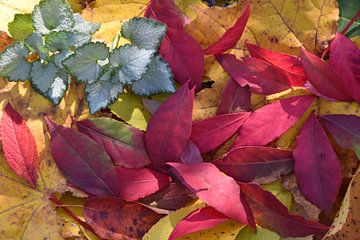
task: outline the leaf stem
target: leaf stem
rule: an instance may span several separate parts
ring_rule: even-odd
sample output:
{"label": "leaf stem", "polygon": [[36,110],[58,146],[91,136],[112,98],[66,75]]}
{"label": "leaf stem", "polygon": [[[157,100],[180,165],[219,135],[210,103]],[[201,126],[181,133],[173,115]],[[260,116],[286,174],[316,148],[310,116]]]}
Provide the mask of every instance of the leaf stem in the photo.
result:
{"label": "leaf stem", "polygon": [[76,221],[83,227],[87,230],[89,231],[100,238],[94,231],[91,226],[82,220],[73,212],[62,203],[57,197],[52,194],[49,196],[49,200],[50,200],[55,203],[58,207],[60,207],[70,216]]}
{"label": "leaf stem", "polygon": [[343,34],[347,33],[346,32],[352,25],[360,16],[360,10],[358,10],[358,11],[351,20],[341,32]]}

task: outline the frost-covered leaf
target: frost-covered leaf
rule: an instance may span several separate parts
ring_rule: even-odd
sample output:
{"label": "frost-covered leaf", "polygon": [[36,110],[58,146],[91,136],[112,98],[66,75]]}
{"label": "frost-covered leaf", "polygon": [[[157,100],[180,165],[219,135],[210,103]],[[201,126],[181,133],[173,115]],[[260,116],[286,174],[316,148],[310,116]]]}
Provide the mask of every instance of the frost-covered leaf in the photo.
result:
{"label": "frost-covered leaf", "polygon": [[72,11],[70,6],[66,0],[42,0],[39,5],[35,6],[32,16],[34,28],[42,34],[47,34],[52,31],[67,30],[71,30],[74,26],[75,23]]}
{"label": "frost-covered leaf", "polygon": [[77,14],[74,14],[75,25],[73,29],[73,30],[77,31],[81,33],[92,34],[96,32],[100,28],[100,24],[96,23],[92,23],[88,22],[82,18],[80,14],[76,13]]}
{"label": "frost-covered leaf", "polygon": [[125,83],[131,83],[140,79],[147,70],[152,57],[155,51],[153,50],[141,49],[136,46],[132,45],[126,45],[121,47],[114,50],[109,59],[112,66],[117,67],[122,67],[119,71],[119,76],[120,82]]}
{"label": "frost-covered leaf", "polygon": [[34,53],[38,53],[42,59],[43,59],[47,58],[48,54],[48,51],[44,44],[43,40],[40,34],[41,33],[35,32],[33,33],[25,39],[25,42],[27,46],[28,46],[30,51]]}
{"label": "frost-covered leaf", "polygon": [[79,47],[91,41],[91,35],[83,33],[71,31],[59,31],[57,32],[53,32],[47,35],[45,39],[45,43],[48,49],[53,52],[60,51],[68,51],[70,47]]}
{"label": "frost-covered leaf", "polygon": [[28,49],[27,49],[23,43],[15,43],[14,45],[9,47],[5,49],[5,51],[0,54],[0,76],[8,78],[11,81],[27,80],[29,77],[31,65],[26,59],[29,53]]}
{"label": "frost-covered leaf", "polygon": [[132,91],[139,95],[150,95],[160,93],[171,93],[176,91],[175,85],[170,67],[167,62],[160,57],[161,56],[156,56],[151,62],[148,69],[140,80],[133,83],[132,86]]}
{"label": "frost-covered leaf", "polygon": [[99,60],[105,60],[108,55],[108,49],[104,43],[88,43],[77,49],[75,53],[63,61],[63,64],[72,75],[76,77],[78,81],[90,84],[94,83],[99,77],[101,73],[101,67],[98,63]]}
{"label": "frost-covered leaf", "polygon": [[123,37],[128,39],[134,44],[141,48],[150,49],[157,49],[159,46],[166,32],[166,25],[151,19],[143,18],[133,18],[127,22],[122,26],[121,33]]}
{"label": "frost-covered leaf", "polygon": [[14,20],[10,23],[8,24],[8,28],[9,32],[14,39],[18,41],[22,41],[30,35],[33,31],[32,21],[31,14],[15,14]]}
{"label": "frost-covered leaf", "polygon": [[67,88],[67,79],[68,77],[64,70],[59,69],[54,63],[49,63],[45,64],[37,61],[32,64],[31,73],[31,82],[33,87],[38,90],[40,94],[49,99],[53,104],[59,104],[59,103]]}
{"label": "frost-covered leaf", "polygon": [[[111,103],[115,101],[120,93],[123,92],[123,86],[119,83],[114,83],[110,80],[106,80],[101,78],[100,80],[92,84],[87,85],[85,90],[87,94],[87,100],[89,104],[90,112],[92,114],[93,114],[100,110],[104,108]],[[104,73],[109,76],[114,77],[117,73],[115,72],[111,74],[107,73]]]}

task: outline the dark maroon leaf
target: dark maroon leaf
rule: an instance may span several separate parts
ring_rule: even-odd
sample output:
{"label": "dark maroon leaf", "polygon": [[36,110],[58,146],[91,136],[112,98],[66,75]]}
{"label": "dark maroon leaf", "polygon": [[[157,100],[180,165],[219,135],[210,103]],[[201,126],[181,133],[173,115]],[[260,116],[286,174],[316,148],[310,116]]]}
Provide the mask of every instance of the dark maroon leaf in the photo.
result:
{"label": "dark maroon leaf", "polygon": [[185,146],[180,156],[180,159],[182,163],[190,164],[203,162],[203,160],[199,149],[190,139]]}

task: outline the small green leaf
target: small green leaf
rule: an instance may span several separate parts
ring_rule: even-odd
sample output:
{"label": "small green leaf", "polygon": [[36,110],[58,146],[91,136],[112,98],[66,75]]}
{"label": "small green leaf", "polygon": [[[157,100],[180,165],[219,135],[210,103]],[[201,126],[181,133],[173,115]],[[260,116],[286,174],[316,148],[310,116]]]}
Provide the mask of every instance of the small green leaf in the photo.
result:
{"label": "small green leaf", "polygon": [[76,13],[74,15],[75,25],[73,29],[73,30],[77,31],[81,33],[92,34],[96,32],[100,28],[100,24],[96,23],[92,23],[88,22],[82,18],[80,14]]}
{"label": "small green leaf", "polygon": [[73,13],[70,6],[66,0],[41,0],[39,5],[35,6],[32,16],[34,28],[42,34],[47,34],[53,31],[66,30],[70,30],[74,27],[75,23],[74,16],[73,18]]}
{"label": "small green leaf", "polygon": [[27,60],[29,52],[25,45],[17,41],[15,44],[6,48],[5,51],[0,54],[0,76],[8,78],[11,81],[23,81],[29,79],[30,73],[31,64]]}
{"label": "small green leaf", "polygon": [[122,36],[130,40],[134,44],[141,48],[150,49],[157,49],[159,46],[165,34],[167,29],[166,25],[158,22],[151,19],[143,18],[133,18],[125,23],[122,27],[121,32]]}
{"label": "small green leaf", "polygon": [[117,83],[113,83],[109,80],[105,81],[104,80],[100,80],[95,83],[88,85],[87,85],[85,90],[87,94],[87,101],[89,105],[90,113],[93,114],[100,110],[104,108],[115,101],[117,98],[119,94],[123,92],[123,87],[121,84]]}
{"label": "small green leaf", "polygon": [[[360,1],[358,0],[338,0],[339,7],[340,13],[338,25],[338,31],[342,31],[349,23],[354,16],[355,16],[356,12],[360,10]],[[352,37],[360,35],[360,18],[359,18],[355,20],[355,21],[346,33],[347,38],[348,37]]]}
{"label": "small green leaf", "polygon": [[99,77],[101,73],[102,68],[98,63],[99,60],[105,60],[109,55],[108,49],[104,43],[98,43],[89,43],[84,45],[76,50],[75,54],[72,55],[63,61],[62,63],[70,74],[76,77],[78,81],[83,82],[89,84],[96,82]]}
{"label": "small green leaf", "polygon": [[31,70],[31,82],[33,87],[38,90],[40,94],[49,99],[53,104],[59,104],[59,103],[67,88],[67,81],[68,77],[66,73],[62,70],[57,67],[54,63],[49,63],[45,64],[38,61],[33,62]]}
{"label": "small green leaf", "polygon": [[43,42],[43,38],[41,37],[40,33],[36,32],[33,32],[29,37],[25,39],[25,42],[29,48],[30,51],[34,53],[38,53],[42,59],[46,59],[48,56],[48,50],[45,46]]}
{"label": "small green leaf", "polygon": [[156,56],[149,65],[148,69],[140,80],[133,83],[132,86],[132,91],[139,95],[146,95],[146,96],[159,93],[170,93],[175,92],[176,89],[172,73],[170,67],[167,62],[160,57],[161,56]]}
{"label": "small green leaf", "polygon": [[32,19],[31,14],[15,14],[14,20],[8,24],[8,28],[9,32],[13,38],[17,41],[22,41],[30,35],[34,30],[33,26],[32,25]]}
{"label": "small green leaf", "polygon": [[109,59],[111,65],[115,67],[120,67],[119,74],[119,78],[120,82],[126,84],[130,84],[135,81],[139,80],[146,71],[151,60],[155,52],[154,50],[141,49],[136,46],[132,45],[126,45],[119,48],[115,49],[113,53],[112,52]]}

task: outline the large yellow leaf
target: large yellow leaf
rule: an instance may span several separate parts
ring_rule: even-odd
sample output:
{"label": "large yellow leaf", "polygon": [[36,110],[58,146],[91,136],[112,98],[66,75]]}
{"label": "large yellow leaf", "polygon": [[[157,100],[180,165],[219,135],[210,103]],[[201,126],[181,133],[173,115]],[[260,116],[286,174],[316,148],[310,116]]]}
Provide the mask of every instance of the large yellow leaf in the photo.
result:
{"label": "large yellow leaf", "polygon": [[[244,33],[241,39],[238,43],[235,49],[243,49],[246,38],[251,42],[266,48],[288,53],[293,54],[297,54],[302,44],[309,50],[313,52],[320,52],[328,46],[328,42],[332,39],[337,29],[337,24],[339,13],[336,0],[303,0],[305,1],[291,0],[286,1],[278,0],[251,0],[251,14]],[[233,7],[227,8],[213,7],[215,8],[196,7],[197,18],[187,26],[187,29],[204,47],[216,41],[235,21],[241,14],[245,1],[241,1],[241,3]]]}

